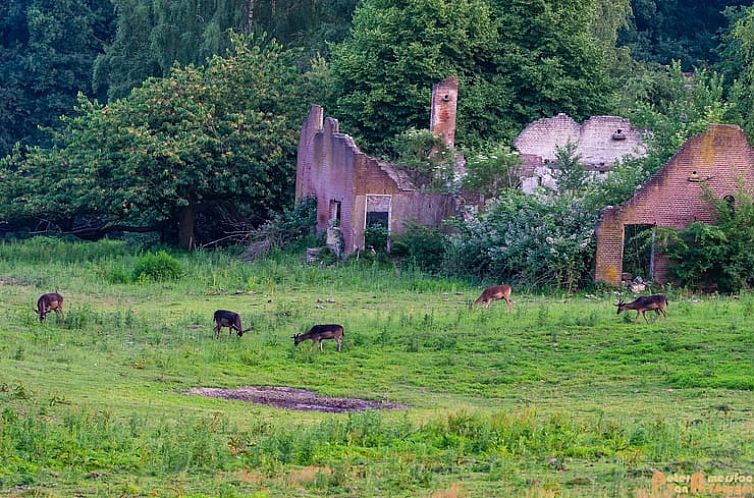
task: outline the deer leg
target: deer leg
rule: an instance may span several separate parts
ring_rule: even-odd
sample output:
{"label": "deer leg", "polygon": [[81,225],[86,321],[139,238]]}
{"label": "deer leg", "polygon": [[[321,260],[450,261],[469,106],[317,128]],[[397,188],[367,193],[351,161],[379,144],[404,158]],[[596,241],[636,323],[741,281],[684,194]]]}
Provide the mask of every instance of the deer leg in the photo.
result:
{"label": "deer leg", "polygon": [[640,319],[641,312],[637,310],[637,314],[635,322],[639,323],[639,317]]}
{"label": "deer leg", "polygon": [[320,338],[319,343],[320,352],[323,353],[323,342]]}
{"label": "deer leg", "polygon": [[510,299],[506,299],[507,307],[508,307],[508,311],[511,312],[512,310],[512,303]]}
{"label": "deer leg", "polygon": [[649,324],[648,320],[646,316],[646,310],[645,310],[641,312],[643,317],[644,318],[646,323]]}
{"label": "deer leg", "polygon": [[338,337],[340,338],[337,338],[337,351],[340,352],[341,352],[342,344],[342,338]]}

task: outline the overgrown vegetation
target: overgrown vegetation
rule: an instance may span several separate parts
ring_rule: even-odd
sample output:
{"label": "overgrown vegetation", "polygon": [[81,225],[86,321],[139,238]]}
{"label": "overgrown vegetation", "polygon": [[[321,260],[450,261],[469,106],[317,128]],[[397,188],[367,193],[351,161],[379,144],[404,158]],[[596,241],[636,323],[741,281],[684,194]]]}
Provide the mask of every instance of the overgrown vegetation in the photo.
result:
{"label": "overgrown vegetation", "polygon": [[672,231],[665,232],[664,253],[675,262],[671,267],[673,276],[679,280],[682,285],[709,291],[717,290],[722,292],[735,293],[754,287],[754,254],[751,249],[754,245],[754,204],[751,193],[741,189],[736,195],[721,199],[716,199],[709,190],[706,194],[707,201],[713,204],[717,213],[718,220],[712,225],[697,221],[692,223],[679,233]]}
{"label": "overgrown vegetation", "polygon": [[[432,495],[459,483],[464,496],[547,496],[545,487],[565,497],[600,498],[635,495],[636,488],[650,488],[650,466],[666,473],[750,473],[754,436],[747,418],[754,381],[740,350],[752,345],[747,325],[754,312],[754,297],[742,293],[738,299],[670,294],[669,318],[650,325],[628,323],[615,314],[613,293],[598,293],[593,297],[527,294],[515,286],[513,313],[497,303],[488,311],[468,310],[480,289],[458,280],[432,277],[407,267],[397,275],[392,265],[362,258],[327,268],[302,263],[299,255],[276,252],[251,264],[240,262],[232,250],[168,253],[182,264],[186,277],[176,281],[113,283],[98,269],[133,268],[142,252],[121,242],[73,243],[36,239],[1,246],[0,378],[0,494],[97,495],[290,496],[303,493],[334,496]],[[399,402],[406,409],[348,415],[300,412],[182,394],[193,386],[287,385],[316,390],[323,394]],[[290,335],[313,324],[339,322],[347,329],[342,354],[293,347]],[[243,336],[213,340],[211,317],[214,309],[235,309],[255,330]],[[53,287],[66,297],[67,317],[38,324],[30,303]]]}

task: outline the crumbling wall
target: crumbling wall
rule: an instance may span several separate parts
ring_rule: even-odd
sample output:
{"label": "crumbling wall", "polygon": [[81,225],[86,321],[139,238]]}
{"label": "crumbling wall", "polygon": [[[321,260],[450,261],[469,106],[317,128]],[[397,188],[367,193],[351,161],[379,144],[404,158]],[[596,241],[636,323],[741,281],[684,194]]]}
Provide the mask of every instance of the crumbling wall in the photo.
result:
{"label": "crumbling wall", "polygon": [[556,148],[565,146],[569,141],[576,146],[575,153],[581,156],[582,161],[589,166],[610,165],[627,155],[642,157],[647,153],[640,132],[633,127],[628,119],[617,116],[593,116],[580,125],[568,115],[561,113],[553,117],[541,119],[530,123],[514,141],[513,146],[522,154],[529,154],[538,156],[546,162],[556,162]]}
{"label": "crumbling wall", "polygon": [[450,77],[434,85],[432,91],[431,111],[430,122],[430,130],[433,134],[441,139],[446,146],[453,149],[455,139],[458,93],[458,77]]}
{"label": "crumbling wall", "polygon": [[[693,221],[714,222],[716,214],[714,209],[704,197],[703,192],[705,185],[718,198],[736,195],[740,183],[749,188],[754,187],[754,153],[741,129],[731,125],[711,125],[705,132],[690,138],[668,162],[621,207],[607,207],[603,212],[596,231],[597,241],[595,280],[616,285],[620,283],[623,258],[624,226],[630,224],[643,224],[680,229],[684,228]],[[669,261],[658,253],[654,262],[654,279],[659,282],[666,282]]]}
{"label": "crumbling wall", "polygon": [[347,254],[364,248],[364,232],[366,217],[367,196],[390,196],[390,210],[389,227],[391,233],[402,233],[406,221],[414,221],[427,225],[437,225],[454,213],[454,202],[451,195],[417,192],[404,173],[389,164],[381,162],[362,153],[350,136],[340,133],[338,121],[332,118],[325,118],[321,107],[314,106],[303,124],[299,144],[297,162],[296,199],[314,195],[317,200],[317,231],[326,231],[331,224],[330,201],[340,202],[341,214],[339,225],[343,240],[343,251]]}

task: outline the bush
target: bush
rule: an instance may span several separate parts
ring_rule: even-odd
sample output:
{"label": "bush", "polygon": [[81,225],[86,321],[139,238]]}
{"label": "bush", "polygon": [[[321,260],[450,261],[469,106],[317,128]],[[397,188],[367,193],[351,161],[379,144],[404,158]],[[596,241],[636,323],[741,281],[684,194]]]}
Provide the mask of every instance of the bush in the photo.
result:
{"label": "bush", "polygon": [[498,281],[521,282],[534,286],[559,286],[570,290],[588,278],[594,251],[593,237],[597,213],[587,208],[583,200],[570,197],[548,197],[528,196],[511,189],[491,203],[486,212],[467,220],[458,220],[454,223],[459,233],[450,238],[444,264],[447,271],[461,276],[472,275],[487,279],[492,278]]}
{"label": "bush", "polygon": [[183,275],[183,270],[180,263],[173,257],[165,251],[158,251],[157,253],[143,255],[136,263],[133,273],[133,279],[137,281],[146,279],[159,282],[164,281],[175,280],[179,278]]}
{"label": "bush", "polygon": [[445,192],[456,191],[458,187],[455,175],[455,155],[453,150],[449,148],[429,130],[419,130],[411,128],[396,136],[393,143],[394,152],[397,157],[395,166],[407,174],[416,187],[429,191]]}
{"label": "bush", "polygon": [[395,237],[393,248],[392,255],[398,257],[405,257],[418,266],[422,270],[435,273],[442,269],[444,256],[448,237],[438,229],[412,223],[406,225],[406,231],[402,234]]}
{"label": "bush", "polygon": [[709,189],[705,194],[717,211],[718,221],[714,226],[696,221],[677,234],[673,232],[664,232],[663,251],[674,263],[670,266],[671,276],[685,286],[707,290],[718,290],[722,292],[737,292],[754,287],[754,253],[751,249],[754,244],[754,199],[749,191],[740,190],[735,196],[724,199],[715,199]]}
{"label": "bush", "polygon": [[368,225],[364,230],[365,242],[365,248],[368,249],[373,248],[375,251],[380,252],[385,251],[387,244],[389,234],[387,226],[379,223]]}
{"label": "bush", "polygon": [[521,184],[518,172],[521,164],[521,159],[517,151],[512,151],[507,145],[499,144],[487,152],[477,154],[470,157],[466,164],[467,173],[463,180],[463,186],[470,191],[479,193],[490,199],[504,189],[516,188]]}

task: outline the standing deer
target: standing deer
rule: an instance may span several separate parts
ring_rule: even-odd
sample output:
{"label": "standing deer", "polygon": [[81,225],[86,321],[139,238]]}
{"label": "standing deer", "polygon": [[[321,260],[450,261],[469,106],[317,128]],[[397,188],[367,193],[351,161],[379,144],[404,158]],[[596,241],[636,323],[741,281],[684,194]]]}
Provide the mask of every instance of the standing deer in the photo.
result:
{"label": "standing deer", "polygon": [[215,310],[213,319],[216,324],[214,328],[214,337],[219,338],[221,330],[224,327],[229,328],[229,337],[233,330],[236,330],[238,336],[241,337],[246,332],[247,332],[253,329],[251,328],[244,330],[242,327],[241,319],[239,314],[228,310]]}
{"label": "standing deer", "polygon": [[305,333],[292,336],[295,346],[306,340],[312,340],[312,344],[319,342],[320,351],[323,352],[322,340],[333,339],[337,341],[337,351],[341,353],[342,344],[342,340],[344,333],[344,329],[341,325],[333,324],[326,324],[324,325],[315,325],[310,330]]}
{"label": "standing deer", "polygon": [[55,292],[42,295],[37,302],[37,307],[36,311],[39,317],[40,322],[44,321],[48,312],[54,311],[64,319],[63,306],[63,296]]}
{"label": "standing deer", "polygon": [[666,320],[668,318],[664,308],[668,305],[668,301],[665,295],[661,294],[655,294],[657,295],[644,296],[640,297],[629,303],[624,303],[621,298],[617,304],[617,314],[619,314],[625,310],[637,310],[636,322],[638,322],[640,313],[644,317],[645,321],[649,323],[645,313],[648,311],[655,311],[658,319],[661,313]]}
{"label": "standing deer", "polygon": [[474,305],[482,303],[484,304],[485,308],[489,308],[490,304],[495,300],[505,300],[509,311],[512,309],[512,302],[510,298],[512,290],[511,286],[504,284],[492,287],[491,287],[484,290],[477,300],[473,303]]}

